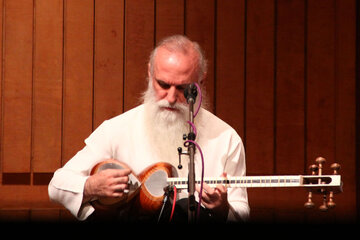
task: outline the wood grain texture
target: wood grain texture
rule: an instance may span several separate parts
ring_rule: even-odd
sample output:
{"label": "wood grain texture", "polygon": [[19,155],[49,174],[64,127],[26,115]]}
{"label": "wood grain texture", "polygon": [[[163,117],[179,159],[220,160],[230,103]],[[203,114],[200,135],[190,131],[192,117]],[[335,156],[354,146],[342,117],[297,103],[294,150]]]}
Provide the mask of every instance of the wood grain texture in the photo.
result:
{"label": "wood grain texture", "polygon": [[157,43],[162,39],[168,36],[178,34],[184,34],[184,27],[185,29],[184,22],[184,11],[185,5],[183,0],[175,0],[171,1],[165,0],[156,0],[155,5],[156,9],[155,18],[156,27],[155,25],[156,41]]}
{"label": "wood grain texture", "polygon": [[244,135],[245,131],[245,116],[244,112],[245,106],[245,42],[246,35],[245,28],[245,1],[236,1],[227,0],[217,2],[216,41],[216,73],[215,98],[216,114],[222,119],[233,127],[245,141]]}
{"label": "wood grain texture", "polygon": [[62,152],[62,164],[66,163],[74,154],[84,146],[84,139],[92,132],[93,106],[93,54],[94,6],[92,0],[72,0],[65,2],[64,8],[64,66],[63,95]]}
{"label": "wood grain texture", "polygon": [[186,0],[185,17],[185,34],[191,39],[199,44],[205,52],[205,56],[208,61],[208,67],[206,79],[204,80],[203,87],[206,92],[206,96],[208,103],[208,110],[214,113],[215,109],[214,103],[215,99],[215,91],[214,87],[215,81],[215,57],[214,53],[215,45],[215,37],[214,39],[215,31],[215,0]]}
{"label": "wood grain texture", "polygon": [[29,172],[31,164],[31,132],[32,100],[32,68],[33,52],[32,48],[33,44],[33,1],[19,0],[21,1],[5,1],[3,5],[6,9],[3,19],[3,32],[5,32],[3,40],[3,86],[3,101],[2,148],[2,166],[4,172]]}
{"label": "wood grain texture", "polygon": [[94,129],[105,120],[114,117],[123,111],[123,91],[121,91],[124,83],[123,76],[124,44],[124,1],[105,0],[107,1],[95,1],[95,28],[94,39],[95,43],[94,50],[94,117]]}
{"label": "wood grain texture", "polygon": [[275,82],[274,75],[274,56],[275,52],[274,45],[274,32],[275,28],[274,23],[274,1],[251,1],[247,3],[247,13],[246,66],[246,105],[245,114],[246,134],[245,132],[247,157],[247,170],[249,174],[272,174],[274,171],[274,108],[274,86]]}
{"label": "wood grain texture", "polygon": [[[294,221],[299,222],[355,222],[359,204],[356,168],[359,164],[356,153],[356,93],[356,39],[356,0],[278,0],[274,1],[220,0],[102,0],[0,0],[0,56],[0,161],[0,216],[22,219],[72,219],[65,209],[48,201],[46,186],[54,170],[63,165],[84,146],[84,141],[101,122],[141,104],[140,96],[146,87],[148,57],[155,44],[164,37],[173,34],[185,34],[202,45],[209,63],[207,78],[205,82],[210,110],[234,128],[242,138],[246,150],[247,175],[268,174],[308,174],[308,166],[320,155],[327,159],[324,171],[330,173],[329,165],[336,160],[342,165],[341,172],[344,182],[344,193],[335,197],[336,209],[320,216],[317,211],[305,212],[302,206],[306,199],[306,193],[294,190],[252,189],[248,191],[252,220],[256,222]],[[319,204],[322,196],[317,196],[313,199]]]}
{"label": "wood grain texture", "polygon": [[54,171],[61,166],[61,154],[62,92],[63,68],[62,66],[63,58],[62,52],[63,50],[63,5],[61,0],[56,1],[38,0],[35,5],[34,38],[33,81],[32,126],[32,170],[36,172],[50,172]]}
{"label": "wood grain texture", "polygon": [[147,65],[149,56],[151,51],[154,46],[154,0],[137,0],[133,1],[127,1],[125,5],[126,9],[125,24],[125,67],[124,71],[125,77],[125,81],[123,90],[124,92],[124,112],[138,105],[142,102],[141,99],[142,93],[146,90],[147,84]]}

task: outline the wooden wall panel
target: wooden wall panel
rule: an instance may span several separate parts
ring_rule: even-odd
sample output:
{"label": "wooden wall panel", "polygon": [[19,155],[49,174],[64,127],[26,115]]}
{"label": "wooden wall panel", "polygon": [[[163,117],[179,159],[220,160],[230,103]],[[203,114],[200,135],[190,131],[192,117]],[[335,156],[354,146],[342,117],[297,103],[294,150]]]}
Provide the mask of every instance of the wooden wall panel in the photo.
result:
{"label": "wooden wall panel", "polygon": [[216,83],[215,87],[216,93],[215,98],[216,114],[222,119],[233,127],[245,141],[244,135],[245,129],[245,116],[244,112],[245,106],[245,1],[238,1],[227,0],[217,2],[216,41],[216,66],[215,70],[216,74]]}
{"label": "wooden wall panel", "polygon": [[62,89],[63,69],[62,64],[63,58],[62,54],[63,48],[63,5],[61,0],[54,1],[40,0],[36,0],[35,4],[34,41],[33,87],[32,138],[32,171],[37,172],[50,172],[54,171],[61,166],[61,139],[62,109]]}
{"label": "wooden wall panel", "polygon": [[335,152],[335,67],[335,1],[312,1],[308,3],[307,28],[307,71],[306,81],[307,89],[307,102],[306,109],[307,113],[306,120],[307,127],[306,131],[307,137],[307,160],[308,164],[312,163],[315,158],[325,152],[323,157],[327,158],[330,162],[334,162]]}
{"label": "wooden wall panel", "polygon": [[[332,211],[319,214],[318,210],[307,211],[302,208],[306,198],[306,191],[299,189],[248,189],[252,222],[354,222],[359,202],[356,198],[358,177],[355,170],[359,164],[355,150],[356,106],[355,78],[356,26],[356,2],[352,0],[309,1],[295,0],[262,1],[258,0],[102,0],[0,0],[0,28],[2,39],[0,43],[0,113],[0,219],[49,220],[69,221],[74,219],[63,207],[49,202],[46,186],[56,168],[66,163],[84,144],[84,140],[102,121],[139,105],[142,92],[146,89],[147,65],[149,55],[154,45],[165,36],[173,34],[185,34],[203,46],[209,62],[208,76],[205,82],[211,111],[234,127],[244,140],[248,175],[269,174],[297,174],[308,173],[308,167],[319,154],[326,158],[325,172],[330,173],[329,165],[336,160],[342,165],[341,173],[344,181],[344,192],[334,198],[338,206]],[[318,207],[322,197],[318,195],[314,199]]]}
{"label": "wooden wall panel", "polygon": [[94,129],[105,120],[113,117],[119,114],[123,111],[123,92],[121,91],[124,83],[123,78],[124,41],[124,1],[112,0],[108,0],[104,1],[95,1],[95,31],[94,36],[95,40],[94,57],[94,119]]}
{"label": "wooden wall panel", "polygon": [[[0,71],[1,69],[0,78],[0,187],[2,183],[2,174],[3,170],[2,166],[3,158],[3,81],[4,83],[3,76],[3,61],[0,61]],[[3,32],[4,14],[4,4],[3,0],[1,0],[0,3],[0,31]],[[0,54],[2,60],[3,58],[3,41],[4,40],[0,41]]]}
{"label": "wooden wall panel", "polygon": [[304,72],[305,62],[305,1],[284,1],[280,0],[277,5],[277,14],[276,21],[277,25],[276,34],[276,72],[275,101],[276,107],[275,111],[276,139],[275,151],[276,163],[275,169],[277,174],[302,174],[304,170],[304,162],[305,136],[304,132],[305,126],[304,122],[305,96]]}
{"label": "wooden wall panel", "polygon": [[247,164],[248,174],[274,174],[274,76],[274,13],[274,1],[249,1],[247,4],[247,17],[246,62],[246,106],[245,113],[246,117],[245,122],[246,127],[245,136],[246,140]]}
{"label": "wooden wall panel", "polygon": [[[245,102],[245,140],[247,175],[270,175],[274,174],[274,93],[274,61],[275,57],[274,40],[274,22],[275,16],[274,1],[247,1],[246,25],[246,78],[245,89],[246,93]],[[253,220],[258,219],[260,214],[262,221],[272,221],[273,214],[267,216],[261,211],[256,209],[272,209],[274,205],[274,189],[249,189],[248,191],[250,208],[255,208]]]}
{"label": "wooden wall panel", "polygon": [[19,1],[5,1],[4,7],[6,8],[3,27],[4,36],[3,43],[3,54],[4,58],[3,67],[3,118],[2,141],[2,162],[3,172],[13,173],[16,172],[29,172],[31,163],[31,123],[32,101],[32,66],[33,52],[32,48],[33,42],[33,1],[21,0]]}
{"label": "wooden wall panel", "polygon": [[64,10],[64,76],[63,85],[64,89],[63,98],[63,114],[62,159],[63,163],[67,162],[74,154],[84,146],[84,139],[92,132],[93,106],[93,52],[94,44],[93,40],[94,20],[94,2],[91,0],[71,0],[65,1]]}
{"label": "wooden wall panel", "polygon": [[335,1],[336,14],[335,27],[336,34],[335,35],[335,78],[336,82],[335,89],[336,93],[335,98],[335,117],[336,121],[335,138],[335,144],[336,148],[335,155],[335,160],[339,162],[342,167],[341,171],[344,183],[344,192],[335,199],[339,202],[337,210],[339,221],[347,222],[356,221],[356,216],[353,211],[356,204],[356,190],[359,189],[354,180],[358,174],[354,166],[360,166],[356,162],[356,146],[352,143],[356,138],[355,134],[356,130],[355,119],[355,105],[352,103],[356,102],[355,93],[356,86],[355,73],[355,68],[354,63],[356,62],[355,58],[356,46],[355,38],[356,32],[356,25],[354,20],[356,17],[356,5],[354,1],[349,0],[343,1]]}
{"label": "wooden wall panel", "polygon": [[[330,163],[335,161],[335,67],[335,1],[313,1],[308,3],[307,14],[307,41],[306,90],[306,162],[307,165],[312,164],[317,156],[324,156]],[[326,216],[317,214],[313,212],[309,212],[309,218],[316,222],[328,221],[332,221],[334,217],[331,213]]]}
{"label": "wooden wall panel", "polygon": [[[301,174],[305,173],[304,164],[305,155],[304,151],[305,147],[305,135],[304,131],[305,127],[304,121],[305,97],[304,71],[305,61],[305,1],[288,1],[278,0],[276,7],[276,20],[275,71],[276,76],[275,89],[275,108],[274,113],[275,137],[275,144],[274,149],[275,153],[274,172],[281,175],[286,174]],[[277,218],[300,222],[304,221],[303,207],[304,199],[304,191],[297,189],[275,189],[274,192],[275,197],[274,212]],[[288,210],[287,203],[290,197],[293,205],[291,213]]]}
{"label": "wooden wall panel", "polygon": [[124,112],[140,104],[141,102],[140,98],[147,87],[147,65],[149,56],[154,44],[154,0],[136,0],[134,1],[126,1],[125,6],[126,11],[125,18],[125,69],[124,97]]}
{"label": "wooden wall panel", "polygon": [[204,96],[206,93],[206,97],[208,101],[208,110],[215,112],[214,104],[215,96],[214,94],[215,92],[214,86],[215,82],[215,57],[214,53],[215,45],[215,38],[214,40],[215,32],[215,0],[186,0],[186,4],[185,13],[186,16],[185,21],[185,34],[194,41],[198,42],[203,49],[205,53],[206,57],[208,61],[208,69],[206,78],[204,82],[204,89],[205,87]]}
{"label": "wooden wall panel", "polygon": [[156,42],[158,42],[165,37],[172,35],[179,34],[184,34],[184,10],[185,6],[183,0],[175,0],[171,1],[165,0],[156,0],[156,12],[155,21],[156,25],[155,29],[156,37]]}

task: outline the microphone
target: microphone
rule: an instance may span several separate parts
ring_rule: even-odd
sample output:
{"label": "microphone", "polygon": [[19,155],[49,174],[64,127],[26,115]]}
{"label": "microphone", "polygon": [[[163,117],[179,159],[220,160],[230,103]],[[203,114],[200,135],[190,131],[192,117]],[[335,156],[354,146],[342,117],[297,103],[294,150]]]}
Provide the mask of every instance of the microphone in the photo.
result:
{"label": "microphone", "polygon": [[197,88],[195,84],[193,83],[189,84],[184,90],[184,95],[187,101],[188,104],[190,102],[195,103],[197,95]]}

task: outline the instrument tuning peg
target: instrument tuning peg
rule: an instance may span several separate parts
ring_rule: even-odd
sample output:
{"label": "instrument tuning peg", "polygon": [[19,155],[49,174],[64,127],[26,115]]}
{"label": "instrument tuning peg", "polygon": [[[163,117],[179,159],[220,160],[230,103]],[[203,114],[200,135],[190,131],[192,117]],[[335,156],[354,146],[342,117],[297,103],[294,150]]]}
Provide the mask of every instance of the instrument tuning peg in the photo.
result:
{"label": "instrument tuning peg", "polygon": [[330,164],[332,165],[330,166],[333,171],[334,171],[333,174],[336,175],[337,175],[339,170],[340,170],[341,167],[340,164],[336,163],[332,163],[334,164]]}
{"label": "instrument tuning peg", "polygon": [[[306,203],[305,201],[304,207],[309,209],[314,207],[315,205],[313,201],[312,200],[312,193],[311,189],[308,193],[308,199]],[[319,168],[318,167],[316,164],[313,164],[309,166],[309,170],[310,170],[312,175],[316,175],[317,172]]]}
{"label": "instrument tuning peg", "polygon": [[[328,200],[327,205],[329,208],[333,208],[337,205],[336,204],[334,201],[334,193],[335,192],[331,191],[329,193],[329,202]],[[334,164],[330,164],[332,165],[330,166],[333,171],[333,174],[336,175],[337,175],[341,167],[340,164],[336,163],[332,163]]]}
{"label": "instrument tuning peg", "polygon": [[327,205],[329,208],[333,208],[337,205],[336,204],[334,201],[334,195],[333,191],[330,191],[329,196],[329,202],[328,200]]}
{"label": "instrument tuning peg", "polygon": [[316,174],[318,170],[318,166],[315,164],[313,164],[309,166],[310,171],[311,169],[311,174],[313,175],[317,175]]}
{"label": "instrument tuning peg", "polygon": [[322,157],[317,157],[315,160],[316,163],[318,164],[322,164],[326,162],[326,159]]}
{"label": "instrument tuning peg", "polygon": [[319,208],[319,210],[323,211],[327,211],[328,209],[327,203],[326,200],[326,194],[324,194],[323,197],[323,203]]}
{"label": "instrument tuning peg", "polygon": [[305,208],[313,208],[315,205],[313,201],[312,200],[312,193],[313,192],[309,191],[308,196],[308,200],[304,205]]}
{"label": "instrument tuning peg", "polygon": [[318,157],[318,159],[317,157],[315,161],[318,165],[318,174],[321,175],[322,175],[322,171],[323,165],[326,161],[326,159],[322,157]]}

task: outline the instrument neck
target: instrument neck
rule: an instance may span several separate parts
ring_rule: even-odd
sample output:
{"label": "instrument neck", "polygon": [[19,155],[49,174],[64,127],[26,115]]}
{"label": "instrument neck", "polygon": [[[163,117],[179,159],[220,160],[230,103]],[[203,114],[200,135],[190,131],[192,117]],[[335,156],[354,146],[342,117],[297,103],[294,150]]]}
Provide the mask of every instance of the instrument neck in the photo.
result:
{"label": "instrument neck", "polygon": [[[339,188],[341,185],[341,179],[340,175],[324,175],[320,176],[312,175],[279,175],[277,176],[254,176],[232,177],[226,178],[222,177],[212,178],[205,178],[204,181],[206,184],[212,187],[216,187],[218,185],[223,185],[228,188],[235,188],[244,187],[248,188],[261,187],[307,187],[314,188],[318,187],[335,188]],[[187,178],[169,178],[167,183],[171,186],[174,186],[178,189],[187,189],[188,185],[187,182]],[[201,182],[198,178],[195,184],[200,184]]]}

